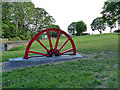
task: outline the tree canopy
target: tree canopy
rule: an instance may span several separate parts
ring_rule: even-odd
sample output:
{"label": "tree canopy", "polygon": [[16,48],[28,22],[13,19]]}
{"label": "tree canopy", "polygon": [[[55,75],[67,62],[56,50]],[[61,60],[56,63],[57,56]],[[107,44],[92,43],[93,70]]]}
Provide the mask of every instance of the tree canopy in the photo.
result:
{"label": "tree canopy", "polygon": [[105,26],[104,19],[103,21],[102,17],[97,17],[97,18],[93,20],[91,24],[91,28],[93,31],[98,30],[101,34],[103,30],[104,31],[106,27]]}
{"label": "tree canopy", "polygon": [[101,13],[102,14],[102,18],[103,18],[105,23],[107,23],[107,24],[110,28],[110,32],[112,32],[112,30],[116,25],[116,23],[117,21],[120,26],[120,1],[119,0],[115,0],[119,2],[116,2],[114,1],[113,3],[113,0],[108,0],[108,1],[104,3],[103,10]]}
{"label": "tree canopy", "polygon": [[21,39],[25,38],[23,39],[27,39],[31,38],[27,35],[33,35],[32,33],[38,32],[51,25],[55,24],[55,19],[51,16],[50,16],[48,12],[42,8],[35,8],[34,4],[31,2],[2,2],[2,34],[5,38],[9,38],[20,37]]}
{"label": "tree canopy", "polygon": [[118,0],[106,0],[108,1],[104,2],[104,5],[102,9],[103,9],[101,13],[102,15],[103,16],[99,18],[99,17],[94,19],[91,24],[91,27],[93,31],[96,30],[98,30],[100,32],[103,30],[104,31],[106,27],[106,26],[110,27],[110,33],[112,33],[112,29],[116,27],[116,24],[117,22],[119,27],[120,25],[120,1]]}
{"label": "tree canopy", "polygon": [[68,32],[74,34],[75,34],[76,28],[76,22],[72,22],[68,27]]}
{"label": "tree canopy", "polygon": [[83,35],[81,34],[87,30],[87,27],[85,23],[81,20],[82,21],[78,21],[76,24],[76,27],[77,35]]}
{"label": "tree canopy", "polygon": [[[56,37],[58,36],[58,32],[54,31],[50,31],[52,32],[49,32],[51,37],[57,38]],[[51,25],[46,28],[50,29],[49,28],[59,29],[61,28],[57,25]]]}

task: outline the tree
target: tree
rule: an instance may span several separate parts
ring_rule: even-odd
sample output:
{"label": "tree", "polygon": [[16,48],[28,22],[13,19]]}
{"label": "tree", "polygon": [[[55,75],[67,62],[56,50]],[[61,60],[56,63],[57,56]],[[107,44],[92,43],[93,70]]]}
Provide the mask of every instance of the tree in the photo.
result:
{"label": "tree", "polygon": [[72,22],[68,27],[68,32],[72,34],[75,34],[76,28],[76,22]]}
{"label": "tree", "polygon": [[32,19],[32,23],[31,22],[30,27],[32,25],[32,30],[36,32],[38,32],[42,30],[48,26],[54,23],[55,23],[55,22],[54,18],[47,13],[43,8],[34,8],[33,11]]}
{"label": "tree", "polygon": [[119,2],[119,0],[107,0],[107,2]]}
{"label": "tree", "polygon": [[87,28],[86,24],[82,21],[78,21],[76,24],[76,27],[77,35],[83,35],[81,34],[87,30]]}
{"label": "tree", "polygon": [[107,24],[110,28],[110,33],[111,33],[113,28],[116,26],[116,23],[117,21],[119,26],[120,24],[120,15],[119,17],[120,13],[120,8],[119,10],[120,6],[120,1],[119,0],[115,0],[119,2],[111,2],[114,0],[108,0],[108,1],[104,3],[103,10],[101,13],[102,15],[103,20],[104,18],[105,23],[107,23]]}
{"label": "tree", "polygon": [[12,19],[11,18],[11,14],[13,14],[13,10],[12,12],[11,7],[12,6],[11,3],[7,2],[2,2],[2,20]]}
{"label": "tree", "polygon": [[102,18],[103,17],[97,17],[96,20],[95,18],[91,24],[91,28],[93,31],[98,30],[100,33],[101,35],[102,31],[104,31],[106,29],[104,21]]}
{"label": "tree", "polygon": [[15,33],[16,29],[17,29],[15,25],[10,21],[12,20],[6,19],[8,20],[3,20],[2,23],[2,28],[3,32],[2,35],[6,38],[11,38],[16,37],[16,34],[18,33]]}
{"label": "tree", "polygon": [[48,14],[47,13],[43,22],[44,24],[45,29],[48,25],[49,26],[55,24],[55,22],[56,22],[54,18]]}
{"label": "tree", "polygon": [[43,20],[43,13],[41,9],[42,8],[34,8],[33,11],[34,12],[32,18],[33,16],[33,23],[34,31],[37,32],[39,27],[40,27]]}
{"label": "tree", "polygon": [[10,33],[9,26],[7,24],[3,23],[2,24],[2,35],[6,38],[10,38]]}
{"label": "tree", "polygon": [[50,25],[46,27],[47,29],[52,28],[56,29],[60,29],[59,25]]}
{"label": "tree", "polygon": [[[3,3],[2,6],[3,11],[2,14],[2,19],[3,23],[8,23],[6,24],[10,27],[12,27],[12,28],[8,30],[12,30],[10,32],[12,33],[12,37],[10,35],[10,38],[16,37],[18,37],[22,34],[27,31],[26,26],[25,28],[26,20],[32,17],[28,17],[31,15],[27,13],[29,10],[30,9],[31,11],[31,7],[29,7],[33,5],[33,4],[29,2],[24,2],[18,3],[20,2],[10,2],[8,3]],[[2,31],[8,31],[6,29]],[[6,22],[8,22],[9,19],[9,23]]]}
{"label": "tree", "polygon": [[[26,37],[26,33],[32,36],[35,32],[37,32],[48,26],[53,24],[54,22],[55,24],[55,19],[51,16],[42,8],[35,8],[34,4],[31,2],[5,2],[3,3],[2,4],[2,22],[3,20],[2,25],[3,23],[2,31],[2,35],[7,38],[9,38],[20,37],[25,39],[29,39],[29,37],[27,36],[28,38],[23,38]],[[33,34],[29,34],[31,33],[33,32],[33,33]]]}
{"label": "tree", "polygon": [[[59,25],[51,25],[46,27],[48,30],[49,28],[60,29]],[[54,31],[51,31],[50,34],[51,37],[57,37],[58,36],[58,32]]]}

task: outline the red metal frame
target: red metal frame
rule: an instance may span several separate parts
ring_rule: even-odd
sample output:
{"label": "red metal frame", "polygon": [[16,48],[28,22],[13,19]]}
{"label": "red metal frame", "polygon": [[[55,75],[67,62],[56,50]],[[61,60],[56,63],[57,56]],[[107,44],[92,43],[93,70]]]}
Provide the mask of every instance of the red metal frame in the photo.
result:
{"label": "red metal frame", "polygon": [[65,45],[68,41],[70,38],[68,38],[61,46],[58,50],[57,53],[64,47],[62,46],[66,46]]}
{"label": "red metal frame", "polygon": [[46,54],[33,51],[29,51],[27,52],[38,54],[46,56],[49,56]]}
{"label": "red metal frame", "polygon": [[[26,60],[28,57],[28,53],[32,53],[39,54],[45,56],[50,56],[48,54],[58,53],[58,55],[61,55],[65,53],[73,50],[73,54],[76,54],[76,50],[75,45],[71,37],[65,32],[59,29],[47,29],[42,31],[41,31],[36,34],[29,42],[26,48],[25,54],[24,57]],[[33,51],[30,51],[30,48],[32,44],[35,40],[49,53],[47,54],[41,53]],[[44,33],[47,32],[47,34],[49,42],[50,48],[52,50],[48,50],[40,41],[41,40],[36,39],[39,38],[37,37]],[[53,49],[53,48],[50,36],[49,32],[51,31],[57,31],[58,32],[58,36],[56,42],[54,50]],[[57,49],[59,41],[59,40],[61,33],[65,35],[68,39],[64,42],[58,50]],[[72,49],[67,50],[60,53],[59,54],[60,51],[65,45],[68,41],[70,41],[72,45]]]}
{"label": "red metal frame", "polygon": [[51,54],[51,52],[39,41],[36,37],[36,40],[41,44],[39,45],[43,46],[44,49]]}
{"label": "red metal frame", "polygon": [[47,34],[49,41],[51,51],[53,52],[53,49],[50,36],[49,33],[48,29],[47,32]]}
{"label": "red metal frame", "polygon": [[58,34],[58,35],[55,46],[55,51],[54,49],[55,53],[58,45],[58,44],[61,32],[60,30]]}

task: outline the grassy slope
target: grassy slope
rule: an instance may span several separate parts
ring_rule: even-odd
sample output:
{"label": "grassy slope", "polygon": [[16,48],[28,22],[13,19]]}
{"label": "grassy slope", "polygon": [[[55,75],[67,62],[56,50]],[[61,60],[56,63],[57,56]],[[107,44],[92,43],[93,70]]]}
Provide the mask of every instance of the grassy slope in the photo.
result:
{"label": "grassy slope", "polygon": [[[96,35],[86,36],[73,37],[74,42],[76,46],[77,52],[81,52],[88,53],[90,51],[98,52],[101,51],[117,51],[118,49],[118,36],[115,34],[104,34],[100,35]],[[8,61],[9,58],[23,57],[24,55],[25,50],[27,45],[26,45],[12,49],[11,50],[7,52],[3,52],[2,55],[2,61]],[[40,47],[39,43],[35,43],[31,48],[33,51],[37,51],[37,50],[45,52],[42,47]],[[61,46],[61,44],[67,39],[65,38],[61,38],[59,42],[59,46]],[[47,41],[43,42],[44,45],[48,48],[49,46]],[[65,47],[65,49],[70,46],[68,42],[68,45],[65,45],[68,47]],[[54,44],[56,40],[53,40],[53,42]]]}
{"label": "grassy slope", "polygon": [[[16,87],[19,88],[24,87],[26,88],[27,87],[31,88],[36,87],[74,87],[78,88],[83,87],[109,87],[113,88],[114,87],[118,87],[118,76],[117,78],[118,71],[117,73],[118,67],[118,58],[117,53],[118,47],[118,36],[115,34],[104,34],[100,35],[84,36],[77,37],[73,37],[73,39],[76,45],[77,51],[77,52],[81,52],[86,54],[87,55],[91,55],[91,57],[90,59],[82,60],[75,60],[62,63],[53,64],[49,64],[36,66],[19,69],[11,70],[13,71],[3,72],[3,87],[7,87],[12,88]],[[19,47],[7,52],[3,52],[3,61],[7,61],[8,59],[9,58],[22,56],[25,54],[23,53],[26,46],[22,46],[20,47]],[[37,44],[33,44],[37,47],[32,47],[33,50],[37,50],[39,48],[38,46],[39,44],[35,43]],[[62,43],[64,40],[65,39],[61,39],[60,41],[61,45]],[[6,56],[7,54],[7,58]]]}

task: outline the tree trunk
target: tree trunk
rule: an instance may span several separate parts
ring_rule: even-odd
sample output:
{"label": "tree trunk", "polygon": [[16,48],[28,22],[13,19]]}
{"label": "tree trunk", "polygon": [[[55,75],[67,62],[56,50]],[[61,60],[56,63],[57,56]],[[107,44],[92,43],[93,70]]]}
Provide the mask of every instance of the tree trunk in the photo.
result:
{"label": "tree trunk", "polygon": [[35,27],[36,25],[35,30],[37,33],[37,22],[36,20],[36,24]]}
{"label": "tree trunk", "polygon": [[37,31],[37,26],[36,24],[35,31],[36,33]]}
{"label": "tree trunk", "polygon": [[112,33],[112,28],[110,26],[110,33]]}
{"label": "tree trunk", "polygon": [[17,29],[15,29],[15,38],[17,36],[18,26],[18,21],[16,20],[15,22]]}
{"label": "tree trunk", "polygon": [[99,30],[97,30],[101,33],[100,34],[103,32]]}
{"label": "tree trunk", "polygon": [[16,19],[15,23],[17,28],[18,28],[18,21]]}
{"label": "tree trunk", "polygon": [[82,36],[82,33],[79,35]]}
{"label": "tree trunk", "polygon": [[118,31],[120,28],[120,20],[118,20]]}

